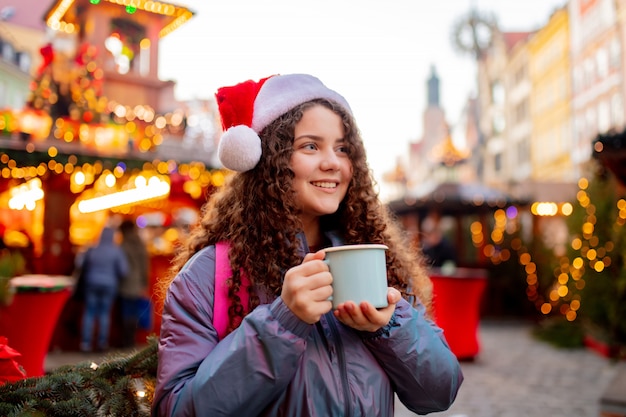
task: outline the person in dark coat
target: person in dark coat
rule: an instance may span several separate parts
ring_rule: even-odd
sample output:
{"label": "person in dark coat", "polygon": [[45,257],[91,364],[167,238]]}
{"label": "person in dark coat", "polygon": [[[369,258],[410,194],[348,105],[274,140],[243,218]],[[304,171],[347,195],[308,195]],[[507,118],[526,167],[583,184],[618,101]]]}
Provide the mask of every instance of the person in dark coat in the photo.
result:
{"label": "person in dark coat", "polygon": [[127,258],[129,269],[128,273],[121,283],[119,288],[120,304],[123,324],[122,341],[124,347],[131,347],[135,345],[137,332],[139,325],[139,319],[142,314],[150,314],[150,312],[143,311],[146,307],[142,302],[148,295],[148,285],[149,257],[147,249],[138,232],[135,222],[131,220],[124,220],[119,227],[122,234],[122,240],[121,247]]}
{"label": "person in dark coat", "polygon": [[94,326],[97,322],[98,330],[96,344],[99,351],[107,350],[109,345],[110,323],[111,313],[118,291],[120,282],[128,274],[129,268],[125,253],[114,240],[115,232],[113,228],[105,227],[102,231],[98,244],[85,252],[78,262],[83,271],[85,283],[85,307],[82,320],[82,326],[80,350],[87,353],[93,349]]}
{"label": "person in dark coat", "polygon": [[442,267],[447,264],[452,265],[456,265],[458,261],[456,249],[443,233],[437,220],[429,217],[424,220],[422,227],[422,252],[426,258],[428,265],[437,268]]}

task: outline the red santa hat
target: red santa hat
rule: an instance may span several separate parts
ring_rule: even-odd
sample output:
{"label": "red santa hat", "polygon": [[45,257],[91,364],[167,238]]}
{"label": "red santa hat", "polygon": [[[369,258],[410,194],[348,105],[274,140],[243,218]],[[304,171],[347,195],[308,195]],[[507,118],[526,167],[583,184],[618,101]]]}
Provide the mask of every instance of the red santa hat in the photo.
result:
{"label": "red santa hat", "polygon": [[277,118],[300,104],[314,99],[323,98],[331,100],[342,106],[349,112],[352,112],[345,98],[336,92],[328,88],[318,78],[305,74],[290,74],[286,75],[276,75],[261,79],[257,82],[250,80],[231,86],[219,88],[216,97],[224,131],[218,146],[218,156],[221,162],[226,168],[236,171],[243,172],[253,169],[259,162],[262,152],[259,133]]}

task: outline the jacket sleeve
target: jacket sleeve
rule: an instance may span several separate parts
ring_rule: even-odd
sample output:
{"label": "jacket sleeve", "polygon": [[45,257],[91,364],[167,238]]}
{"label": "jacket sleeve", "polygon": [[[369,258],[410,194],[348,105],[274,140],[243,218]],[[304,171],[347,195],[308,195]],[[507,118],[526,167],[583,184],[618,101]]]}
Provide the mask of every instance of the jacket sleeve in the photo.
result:
{"label": "jacket sleeve", "polygon": [[306,341],[313,327],[298,319],[278,297],[272,304],[259,306],[245,318],[238,328],[218,343],[217,332],[212,324],[215,262],[215,247],[209,247],[193,257],[173,281],[168,291],[164,305],[159,345],[157,381],[152,416],[252,416],[261,411],[272,399],[281,394],[296,372],[298,363],[306,347]]}
{"label": "jacket sleeve", "polygon": [[364,342],[375,356],[389,377],[401,402],[411,411],[420,414],[447,410],[454,401],[463,380],[463,376],[459,362],[448,346],[443,335],[443,331],[424,315],[424,306],[413,307],[403,298],[398,304],[389,324],[375,333],[364,333]]}

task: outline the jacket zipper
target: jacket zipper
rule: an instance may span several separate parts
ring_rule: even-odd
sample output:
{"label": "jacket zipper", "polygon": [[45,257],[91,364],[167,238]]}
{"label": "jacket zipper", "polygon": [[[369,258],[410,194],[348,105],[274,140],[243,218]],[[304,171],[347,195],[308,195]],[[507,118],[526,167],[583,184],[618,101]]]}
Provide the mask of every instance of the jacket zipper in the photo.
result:
{"label": "jacket zipper", "polygon": [[338,360],[340,367],[340,374],[345,403],[345,416],[348,417],[352,415],[351,398],[347,373],[347,368],[345,360],[345,354],[337,326],[334,316],[327,319],[328,322],[335,341]]}

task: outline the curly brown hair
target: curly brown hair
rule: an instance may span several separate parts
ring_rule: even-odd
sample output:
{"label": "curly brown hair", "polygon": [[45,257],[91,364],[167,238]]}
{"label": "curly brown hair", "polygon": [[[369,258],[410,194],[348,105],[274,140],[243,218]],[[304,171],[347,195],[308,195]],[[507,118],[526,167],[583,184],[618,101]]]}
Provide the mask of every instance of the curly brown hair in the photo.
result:
{"label": "curly brown hair", "polygon": [[192,230],[188,239],[175,256],[169,275],[159,282],[162,297],[182,266],[200,249],[224,240],[230,243],[229,257],[233,276],[228,280],[230,305],[228,333],[238,326],[246,313],[237,294],[241,285],[241,270],[245,272],[252,285],[248,290],[250,311],[259,305],[259,299],[252,287],[262,288],[272,296],[280,296],[284,272],[303,261],[297,234],[302,230],[296,198],[292,185],[294,174],[290,167],[295,127],[307,109],[319,105],[329,108],[342,118],[348,155],[353,165],[353,175],[345,197],[336,212],[321,218],[322,229],[337,231],[345,240],[345,244],[375,243],[388,245],[387,262],[389,286],[397,288],[406,299],[413,297],[414,302],[420,301],[430,311],[432,287],[418,252],[413,250],[390,212],[379,200],[367,162],[365,149],[353,116],[337,103],[326,99],[315,99],[299,105],[276,119],[261,132],[262,157],[255,169],[229,176],[227,183],[212,195],[203,208],[201,220]]}

